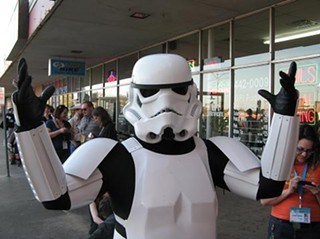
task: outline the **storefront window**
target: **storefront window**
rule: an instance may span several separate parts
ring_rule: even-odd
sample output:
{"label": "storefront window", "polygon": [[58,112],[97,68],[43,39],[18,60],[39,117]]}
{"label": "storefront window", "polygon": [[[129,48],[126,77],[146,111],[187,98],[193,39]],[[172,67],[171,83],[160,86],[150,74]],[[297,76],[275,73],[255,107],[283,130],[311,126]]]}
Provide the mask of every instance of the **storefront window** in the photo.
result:
{"label": "storefront window", "polygon": [[102,66],[100,66],[93,68],[91,71],[91,80],[92,88],[94,89],[101,88],[102,86],[102,81],[103,83],[102,76],[103,78],[102,70]]}
{"label": "storefront window", "polygon": [[105,74],[104,78],[105,86],[112,84],[115,84],[113,83],[117,82],[117,78],[116,65],[116,61],[112,61],[114,62],[110,62],[104,65],[105,69],[104,74]]}
{"label": "storefront window", "polygon": [[94,104],[95,106],[99,106],[99,98],[100,100],[103,96],[103,90],[102,88],[97,90],[92,90],[91,95],[91,100]]}
{"label": "storefront window", "polygon": [[123,114],[123,110],[124,106],[128,103],[128,94],[130,86],[131,79],[129,77],[128,79],[124,79],[122,83],[128,83],[119,87],[119,111],[120,111],[118,119],[118,129],[120,140],[122,140],[134,134],[134,130],[132,125],[126,120]]}
{"label": "storefront window", "polygon": [[162,45],[158,45],[154,47],[150,48],[140,51],[139,55],[140,57],[140,58],[144,56],[158,53],[165,53],[166,47],[165,49],[165,44],[160,44]]}
{"label": "storefront window", "polygon": [[88,90],[90,85],[89,84],[89,80],[91,76],[91,69],[90,69],[86,71],[86,73],[85,77],[81,77],[80,80],[81,90]]}
{"label": "storefront window", "polygon": [[80,100],[81,96],[80,98],[80,93],[79,92],[76,92],[72,93],[72,105],[80,104],[81,103]]}
{"label": "storefront window", "polygon": [[266,44],[264,44],[264,39],[269,36],[269,11],[265,10],[267,11],[260,12],[253,15],[236,20],[234,24],[234,37],[235,35],[234,43],[235,51],[234,49],[235,63],[236,65],[243,64],[247,64],[260,62],[269,60],[269,46]]}
{"label": "storefront window", "polygon": [[214,69],[218,67],[223,67],[230,66],[229,55],[229,24],[222,24],[224,25],[217,26],[203,31],[202,38],[202,44],[201,42],[203,61],[203,70],[209,70]]}
{"label": "storefront window", "polygon": [[[300,124],[306,124],[315,125],[319,121],[320,109],[320,77],[319,79],[320,70],[319,66],[320,62],[320,57],[315,59],[297,61],[297,70],[295,86],[299,92],[298,114],[300,117]],[[279,71],[287,72],[290,64],[290,61],[285,63],[277,64],[275,68],[275,92],[278,92],[280,90],[279,75]]]}
{"label": "storefront window", "polygon": [[257,156],[261,156],[266,140],[268,133],[268,113],[269,105],[268,101],[263,98],[258,94],[258,90],[263,89],[268,90],[269,86],[268,66],[259,66],[250,68],[240,69],[235,71],[235,88],[234,117],[233,121],[234,129],[234,138],[238,139],[252,150]]}
{"label": "storefront window", "polygon": [[295,1],[275,9],[275,48],[276,52],[275,55],[276,59],[280,59],[298,56],[313,54],[316,52],[320,52],[320,46],[319,42],[320,32],[319,15],[318,11],[313,10],[317,7],[313,4],[308,4],[303,1]]}
{"label": "storefront window", "polygon": [[131,77],[132,73],[132,72],[134,65],[138,59],[138,55],[136,54],[132,54],[132,55],[119,59],[119,78],[120,80]]}
{"label": "storefront window", "polygon": [[100,98],[99,97],[99,101],[98,105],[106,109],[110,115],[113,121],[115,122],[116,118],[116,112],[117,94],[117,88],[115,87],[110,87],[105,89],[105,96]]}
{"label": "storefront window", "polygon": [[90,91],[89,90],[87,91],[80,92],[81,98],[81,103],[85,102],[83,101],[87,101],[91,100],[90,97]]}
{"label": "storefront window", "polygon": [[80,89],[80,77],[68,77],[67,90],[69,92],[79,91]]}
{"label": "storefront window", "polygon": [[230,87],[229,72],[214,72],[212,73],[208,73],[203,75],[203,97],[202,102],[203,106],[202,117],[202,124],[201,136],[207,138],[214,136],[228,135],[228,105],[229,99]]}
{"label": "storefront window", "polygon": [[179,39],[168,42],[168,52],[171,53],[177,54],[183,56],[188,62],[192,71],[199,71],[199,58],[198,60],[199,52],[199,33],[195,33],[195,34],[190,35]]}

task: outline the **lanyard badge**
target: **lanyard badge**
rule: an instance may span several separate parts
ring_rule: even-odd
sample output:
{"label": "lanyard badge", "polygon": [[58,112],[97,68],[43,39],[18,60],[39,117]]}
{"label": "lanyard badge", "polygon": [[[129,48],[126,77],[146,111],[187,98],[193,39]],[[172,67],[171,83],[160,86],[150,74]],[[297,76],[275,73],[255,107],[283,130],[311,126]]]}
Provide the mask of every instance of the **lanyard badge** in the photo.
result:
{"label": "lanyard badge", "polygon": [[[309,223],[311,222],[310,218],[311,216],[311,212],[310,208],[302,208],[302,201],[303,189],[303,185],[299,185],[298,187],[299,199],[299,207],[291,207],[290,210],[290,222],[301,223]],[[302,176],[302,180],[305,180],[306,178],[308,166],[307,167],[307,163],[304,168]],[[298,176],[296,170],[294,173],[295,176]]]}

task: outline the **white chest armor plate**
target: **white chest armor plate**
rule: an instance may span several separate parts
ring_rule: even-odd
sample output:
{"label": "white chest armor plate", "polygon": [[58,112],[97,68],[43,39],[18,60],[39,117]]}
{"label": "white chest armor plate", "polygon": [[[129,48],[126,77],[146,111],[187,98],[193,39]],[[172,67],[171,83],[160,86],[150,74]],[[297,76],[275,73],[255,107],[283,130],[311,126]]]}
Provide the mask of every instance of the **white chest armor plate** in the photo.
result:
{"label": "white chest armor plate", "polygon": [[[164,155],[153,152],[143,148],[133,137],[123,143],[132,155],[134,160],[136,173],[135,190],[132,208],[127,221],[117,217],[118,222],[122,224],[126,229],[127,239],[216,239],[217,200],[211,177],[209,170],[206,147],[200,138],[195,138],[196,147],[192,152],[181,155]],[[119,234],[115,232],[115,238],[119,239],[122,238]]]}

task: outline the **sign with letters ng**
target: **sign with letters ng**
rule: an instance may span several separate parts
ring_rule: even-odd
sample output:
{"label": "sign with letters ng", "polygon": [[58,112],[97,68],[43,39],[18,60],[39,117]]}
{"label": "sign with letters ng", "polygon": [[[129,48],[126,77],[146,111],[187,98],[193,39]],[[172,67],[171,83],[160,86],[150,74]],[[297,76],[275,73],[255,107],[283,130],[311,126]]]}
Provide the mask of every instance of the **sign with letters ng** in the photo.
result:
{"label": "sign with letters ng", "polygon": [[300,119],[300,124],[306,124],[315,125],[316,121],[316,116],[315,109],[313,108],[308,108],[306,109],[298,109],[297,113]]}
{"label": "sign with letters ng", "polygon": [[70,76],[85,76],[86,70],[86,65],[85,61],[78,60],[62,59],[58,59],[50,58],[49,61],[49,65],[48,69],[49,69],[48,75],[51,76],[51,75]]}

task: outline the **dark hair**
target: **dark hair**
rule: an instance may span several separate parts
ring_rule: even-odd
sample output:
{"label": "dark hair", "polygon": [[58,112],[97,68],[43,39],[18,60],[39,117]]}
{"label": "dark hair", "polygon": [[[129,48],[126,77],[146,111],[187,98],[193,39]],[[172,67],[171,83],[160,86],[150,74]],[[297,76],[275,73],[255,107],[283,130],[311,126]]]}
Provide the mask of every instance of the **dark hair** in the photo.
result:
{"label": "dark hair", "polygon": [[92,115],[95,116],[100,116],[101,118],[102,125],[105,126],[109,123],[113,121],[112,120],[109,114],[104,108],[99,106],[100,107],[96,107],[92,112]]}
{"label": "dark hair", "polygon": [[305,139],[309,140],[313,142],[313,147],[314,152],[307,160],[308,164],[312,167],[316,167],[319,163],[319,139],[317,134],[313,127],[309,125],[305,124],[303,125],[301,125],[299,129],[299,140],[304,139]]}
{"label": "dark hair", "polygon": [[68,110],[68,108],[64,105],[58,105],[54,111],[53,116],[55,117],[53,118],[60,119],[60,116],[62,112],[66,109]]}
{"label": "dark hair", "polygon": [[94,106],[92,102],[90,101],[85,101],[80,105],[87,104],[87,106],[94,108]]}

